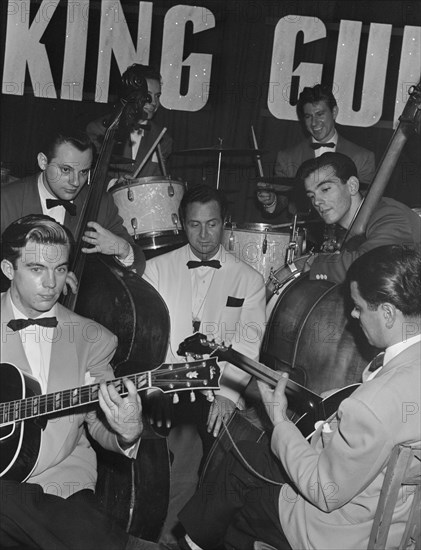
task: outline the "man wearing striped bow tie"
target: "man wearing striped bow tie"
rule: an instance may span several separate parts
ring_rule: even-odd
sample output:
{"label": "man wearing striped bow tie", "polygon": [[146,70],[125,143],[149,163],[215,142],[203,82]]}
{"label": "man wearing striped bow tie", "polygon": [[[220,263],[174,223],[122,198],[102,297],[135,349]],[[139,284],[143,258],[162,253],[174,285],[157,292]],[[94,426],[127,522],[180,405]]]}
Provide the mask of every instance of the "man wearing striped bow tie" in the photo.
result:
{"label": "man wearing striped bow tie", "polygon": [[[23,544],[25,548],[86,549],[123,550],[127,547],[134,548],[130,537],[99,511],[94,492],[97,479],[97,461],[87,433],[103,447],[131,458],[136,457],[142,430],[141,401],[131,380],[123,380],[128,394],[122,398],[113,384],[106,385],[105,381],[114,378],[110,362],[117,348],[117,338],[104,327],[71,311],[57,303],[65,285],[69,258],[74,242],[70,232],[51,218],[43,215],[30,215],[13,222],[2,234],[1,270],[10,281],[10,289],[1,295],[1,326],[2,424],[0,487],[0,547],[5,548]],[[6,408],[6,404],[33,393],[37,396],[23,406]],[[20,421],[28,412],[28,407],[32,407],[29,420]],[[82,394],[85,384],[90,384],[89,393]],[[90,407],[72,407],[93,401]],[[14,429],[6,438],[7,425]],[[72,388],[72,392],[65,398],[64,391]],[[97,415],[96,400],[102,412]],[[13,384],[13,375],[19,383]]]}

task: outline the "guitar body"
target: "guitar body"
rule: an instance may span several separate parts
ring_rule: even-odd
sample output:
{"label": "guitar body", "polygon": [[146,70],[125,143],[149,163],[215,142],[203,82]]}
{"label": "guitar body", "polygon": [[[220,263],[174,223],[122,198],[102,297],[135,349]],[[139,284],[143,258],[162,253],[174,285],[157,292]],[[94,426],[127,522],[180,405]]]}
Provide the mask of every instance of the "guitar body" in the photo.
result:
{"label": "guitar body", "polygon": [[301,432],[304,437],[309,438],[315,430],[315,423],[318,421],[327,419],[337,411],[341,402],[352,394],[360,385],[358,382],[345,387],[333,393],[321,401],[317,408],[319,410],[312,410],[302,415],[295,423],[297,427]]}
{"label": "guitar body", "polygon": [[[37,462],[41,441],[41,433],[43,425],[38,419],[33,419],[23,422],[16,422],[0,427],[0,477],[17,481],[24,481],[32,472]],[[39,384],[35,379],[19,370],[13,365],[5,363],[0,365],[0,404],[35,396],[41,394],[41,389]]]}

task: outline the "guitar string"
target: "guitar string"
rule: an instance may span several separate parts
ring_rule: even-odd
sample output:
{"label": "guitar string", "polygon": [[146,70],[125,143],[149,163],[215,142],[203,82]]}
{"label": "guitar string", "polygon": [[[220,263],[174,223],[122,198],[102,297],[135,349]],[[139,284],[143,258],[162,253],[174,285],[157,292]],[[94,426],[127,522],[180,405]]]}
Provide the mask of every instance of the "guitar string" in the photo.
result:
{"label": "guitar string", "polygon": [[[80,405],[89,404],[89,402],[80,402],[80,400],[87,397],[94,401],[98,399],[96,395],[99,388],[99,384],[92,384],[92,385],[58,391],[53,393],[45,394],[41,394],[18,400],[11,401],[6,403],[0,403],[0,416],[5,424],[12,421],[8,419],[12,416],[14,421],[19,421],[28,417],[28,406],[30,411],[33,411],[34,405],[38,409],[43,408],[47,409],[39,415],[49,414],[64,408],[69,408]],[[189,372],[198,366],[206,364],[206,360],[187,364],[171,369],[164,369],[156,372],[154,381],[167,386],[174,382],[174,374],[185,371]],[[126,377],[135,383],[138,392],[148,388],[147,386],[143,388],[138,386],[139,382],[146,381],[148,373],[154,373],[154,371],[149,371],[142,373],[137,373]],[[199,388],[194,387],[194,383],[201,382],[201,379],[194,380],[188,379],[182,380],[177,378],[176,383],[192,384],[193,385],[185,388],[174,388],[174,391],[191,391],[199,389],[207,389],[206,386]],[[107,381],[116,385],[121,389],[126,387],[123,386],[123,377]],[[55,407],[59,395],[60,406],[56,409]],[[64,399],[69,399],[69,405],[64,405]],[[18,418],[14,418],[14,414],[19,411],[20,415]],[[173,377],[165,380],[164,375],[171,375]],[[119,395],[124,395],[128,392],[123,392]],[[191,365],[196,365],[193,369]]]}

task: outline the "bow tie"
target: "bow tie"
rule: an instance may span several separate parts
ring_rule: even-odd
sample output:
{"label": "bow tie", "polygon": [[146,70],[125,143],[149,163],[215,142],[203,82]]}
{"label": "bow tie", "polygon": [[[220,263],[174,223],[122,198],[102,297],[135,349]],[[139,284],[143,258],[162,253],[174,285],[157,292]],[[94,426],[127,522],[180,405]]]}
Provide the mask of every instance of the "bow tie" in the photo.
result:
{"label": "bow tie", "polygon": [[221,263],[217,260],[205,260],[203,261],[189,261],[187,262],[187,266],[190,270],[191,269],[197,268],[203,266],[211,267],[217,269],[221,268]]}
{"label": "bow tie", "polygon": [[76,205],[70,202],[71,201],[56,199],[46,199],[46,205],[47,209],[49,209],[59,205],[64,207],[68,213],[72,216],[76,216]]}
{"label": "bow tie", "polygon": [[373,359],[369,367],[369,372],[373,372],[375,371],[381,367],[383,367],[385,352],[381,352]]}
{"label": "bow tie", "polygon": [[39,325],[45,327],[56,327],[58,323],[56,317],[43,317],[45,318],[34,319],[28,318],[30,319],[11,319],[6,325],[14,331],[18,331],[32,325]]}
{"label": "bow tie", "polygon": [[328,142],[330,143],[310,143],[310,147],[314,150],[316,150],[324,147],[329,148],[334,148],[336,144],[332,142]]}

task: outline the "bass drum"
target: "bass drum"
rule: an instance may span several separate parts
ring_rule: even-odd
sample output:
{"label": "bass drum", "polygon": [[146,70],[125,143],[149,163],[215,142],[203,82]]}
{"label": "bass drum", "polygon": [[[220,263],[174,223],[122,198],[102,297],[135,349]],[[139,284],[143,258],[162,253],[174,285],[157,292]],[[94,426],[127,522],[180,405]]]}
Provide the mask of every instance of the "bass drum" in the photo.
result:
{"label": "bass drum", "polygon": [[308,273],[301,273],[308,257],[304,256],[294,261],[299,273],[292,274],[289,266],[282,267],[274,273],[279,285],[278,294],[274,292],[273,286],[267,291],[270,298],[267,304],[267,314],[268,322],[261,348],[261,362],[274,369],[291,371],[291,378],[297,382],[318,393],[335,388],[339,388],[360,381],[362,372],[369,362],[379,351],[368,344],[357,322],[350,317],[352,306],[346,284],[336,284],[322,280],[310,280]]}

